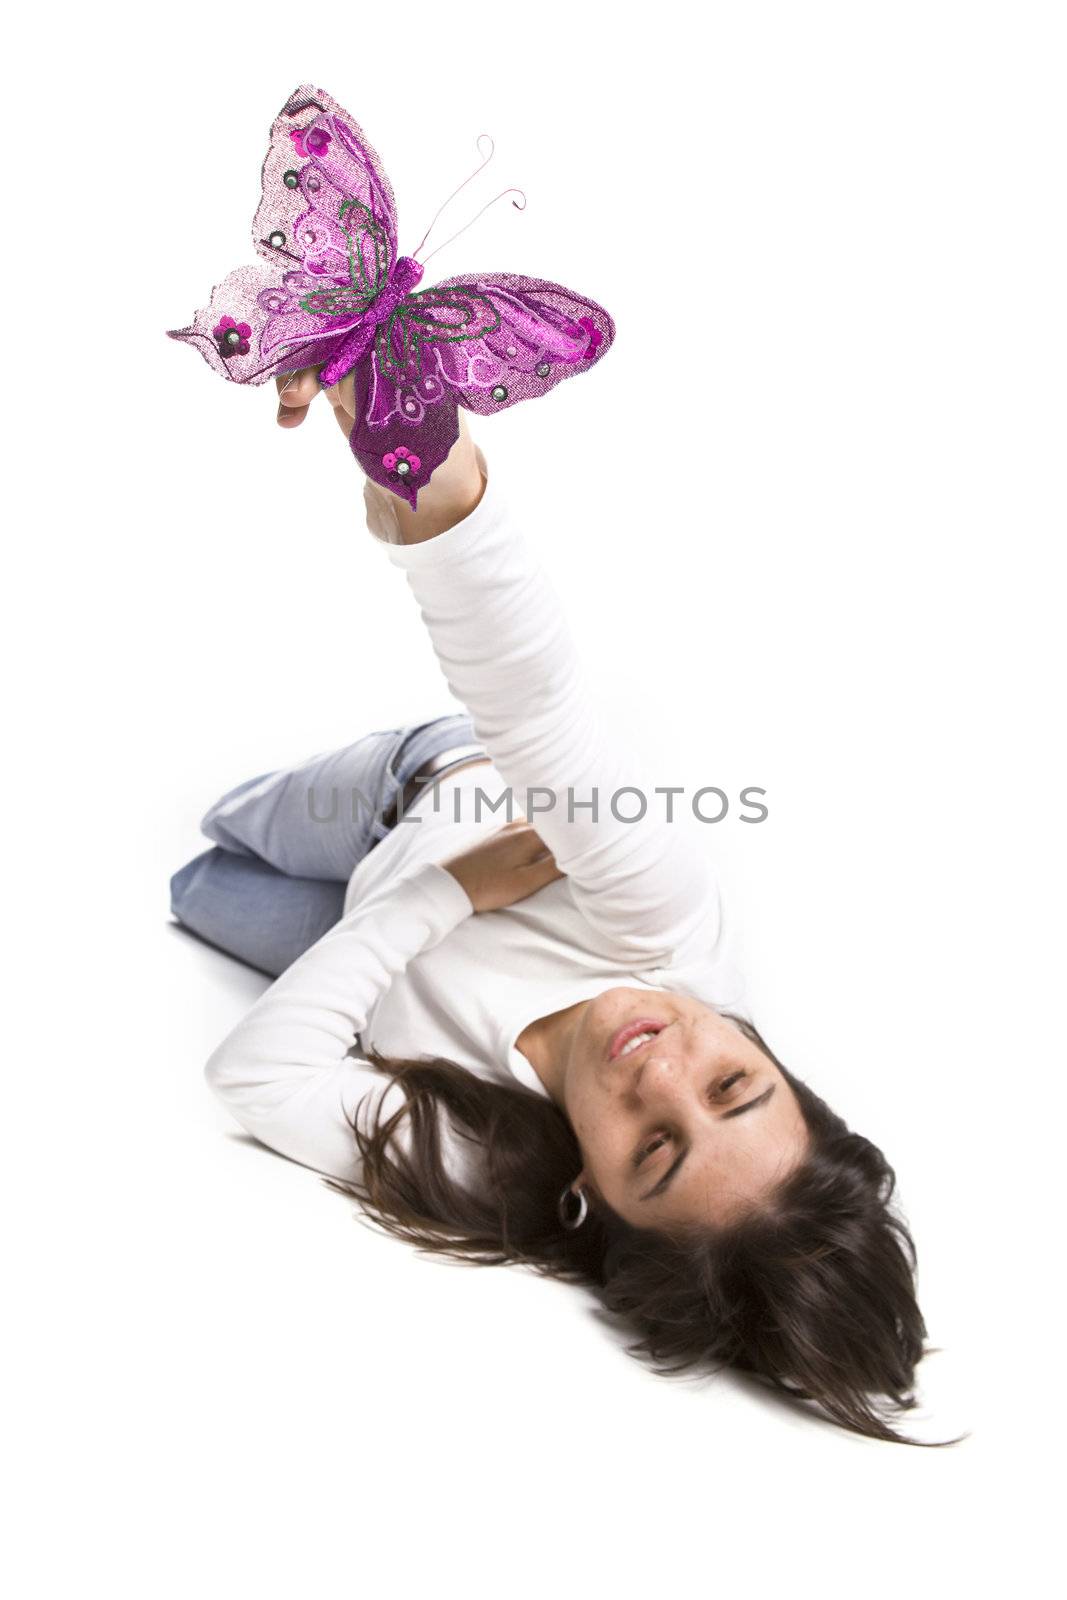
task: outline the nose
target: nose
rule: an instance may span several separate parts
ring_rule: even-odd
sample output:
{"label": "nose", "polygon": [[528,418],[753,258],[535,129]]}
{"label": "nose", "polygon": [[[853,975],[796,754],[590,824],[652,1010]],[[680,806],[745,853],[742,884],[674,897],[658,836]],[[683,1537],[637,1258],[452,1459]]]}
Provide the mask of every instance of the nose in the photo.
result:
{"label": "nose", "polygon": [[644,1101],[674,1102],[684,1093],[685,1079],[684,1067],[665,1054],[653,1052],[641,1063],[634,1080],[634,1089]]}

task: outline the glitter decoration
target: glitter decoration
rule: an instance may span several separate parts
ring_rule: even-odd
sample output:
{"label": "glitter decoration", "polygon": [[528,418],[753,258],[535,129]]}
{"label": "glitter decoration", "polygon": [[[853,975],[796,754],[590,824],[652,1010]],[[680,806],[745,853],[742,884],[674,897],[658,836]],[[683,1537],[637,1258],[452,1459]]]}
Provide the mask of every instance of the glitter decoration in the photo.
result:
{"label": "glitter decoration", "polygon": [[[187,327],[168,330],[170,337],[194,346],[216,373],[237,384],[260,385],[284,374],[312,367],[324,388],[350,377],[356,402],[349,446],[366,475],[416,505],[418,490],[448,455],[459,434],[457,407],[483,415],[539,396],[597,363],[614,342],[614,321],[602,306],[566,286],[519,273],[461,274],[422,290],[422,262],[399,253],[395,199],[385,168],[353,116],[321,89],[303,84],[292,94],[272,124],[252,238],[261,265],[237,267],[221,280]],[[415,447],[382,448],[399,425]]]}
{"label": "glitter decoration", "polygon": [[290,138],[297,155],[306,159],[322,157],[327,154],[332,136],[328,130],[320,126],[314,126],[307,130],[290,130]]}
{"label": "glitter decoration", "polygon": [[577,324],[585,331],[588,341],[587,347],[583,354],[583,359],[591,359],[602,341],[602,334],[589,316],[580,316]]}
{"label": "glitter decoration", "polygon": [[246,322],[237,322],[232,316],[224,315],[212,331],[222,357],[228,359],[235,355],[245,355],[251,350],[249,342],[252,332],[251,326]]}
{"label": "glitter decoration", "polygon": [[397,446],[395,450],[387,452],[382,458],[382,466],[389,475],[403,480],[419,472],[422,464],[419,456],[409,450],[404,446]]}

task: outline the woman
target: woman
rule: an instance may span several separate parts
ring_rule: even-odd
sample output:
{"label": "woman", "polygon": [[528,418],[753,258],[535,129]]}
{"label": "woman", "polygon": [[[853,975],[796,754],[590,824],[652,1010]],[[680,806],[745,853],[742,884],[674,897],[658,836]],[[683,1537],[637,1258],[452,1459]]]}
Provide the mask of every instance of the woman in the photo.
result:
{"label": "woman", "polygon": [[[420,494],[418,509],[368,482],[368,527],[406,574],[449,686],[470,714],[370,734],[348,748],[243,784],[212,807],[202,826],[215,845],[173,878],[173,912],[194,932],[278,978],[210,1059],[206,1077],[240,1123],[256,1138],[355,1194],[384,1227],[428,1249],[485,1262],[520,1262],[593,1286],[661,1371],[730,1364],[820,1406],[839,1425],[910,1444],[885,1418],[885,1398],[907,1409],[926,1330],[912,1287],[916,1254],[906,1224],[889,1210],[895,1176],[879,1150],[855,1133],[775,1058],[741,1010],[741,990],[727,953],[716,884],[702,852],[647,801],[656,797],[588,694],[557,598],[464,427],[451,455]],[[312,368],[281,382],[279,423],[299,426],[320,386]],[[351,378],[326,392],[346,439],[355,410]]]}

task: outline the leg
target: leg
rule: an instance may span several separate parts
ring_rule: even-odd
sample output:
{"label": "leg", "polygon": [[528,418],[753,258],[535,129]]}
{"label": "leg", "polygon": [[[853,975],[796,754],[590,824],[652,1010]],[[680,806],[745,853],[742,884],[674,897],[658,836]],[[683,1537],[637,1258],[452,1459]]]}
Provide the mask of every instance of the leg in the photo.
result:
{"label": "leg", "polygon": [[171,910],[193,933],[255,967],[276,977],[341,918],[347,882],[356,864],[386,833],[381,817],[425,761],[442,751],[474,744],[473,726],[464,713],[375,733],[339,751],[317,756],[299,766],[245,781],[215,803],[202,821],[203,832],[217,844],[181,868],[171,880]]}
{"label": "leg", "polygon": [[256,857],[290,876],[346,882],[360,859],[389,831],[380,819],[424,761],[442,751],[476,742],[470,719],[461,713],[371,734],[339,750],[318,755],[295,767],[248,780],[219,799],[202,820],[202,832],[230,853]]}
{"label": "leg", "polygon": [[271,976],[277,976],[342,917],[345,882],[287,876],[262,860],[215,847],[201,854],[178,871],[171,879],[171,910],[181,923],[206,941]]}

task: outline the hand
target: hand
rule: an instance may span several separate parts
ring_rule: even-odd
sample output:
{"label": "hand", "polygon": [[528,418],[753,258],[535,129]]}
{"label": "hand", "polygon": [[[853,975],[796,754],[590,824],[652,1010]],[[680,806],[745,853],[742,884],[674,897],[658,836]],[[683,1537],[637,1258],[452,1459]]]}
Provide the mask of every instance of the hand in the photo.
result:
{"label": "hand", "polygon": [[467,893],[475,912],[483,912],[502,908],[528,897],[550,882],[564,876],[534,828],[523,818],[517,818],[474,846],[441,863]]}
{"label": "hand", "polygon": [[[485,484],[466,421],[465,411],[458,410],[459,436],[448,456],[418,494],[418,509],[414,511],[405,499],[368,480],[368,492],[378,499],[387,517],[395,523],[401,543],[419,543],[449,529],[470,514],[481,499]],[[337,422],[347,441],[355,420],[354,375],[349,375],[323,391],[319,386],[318,369],[311,367],[275,378],[279,394],[278,424],[288,430],[301,425],[317,394],[324,393],[331,406]]]}

